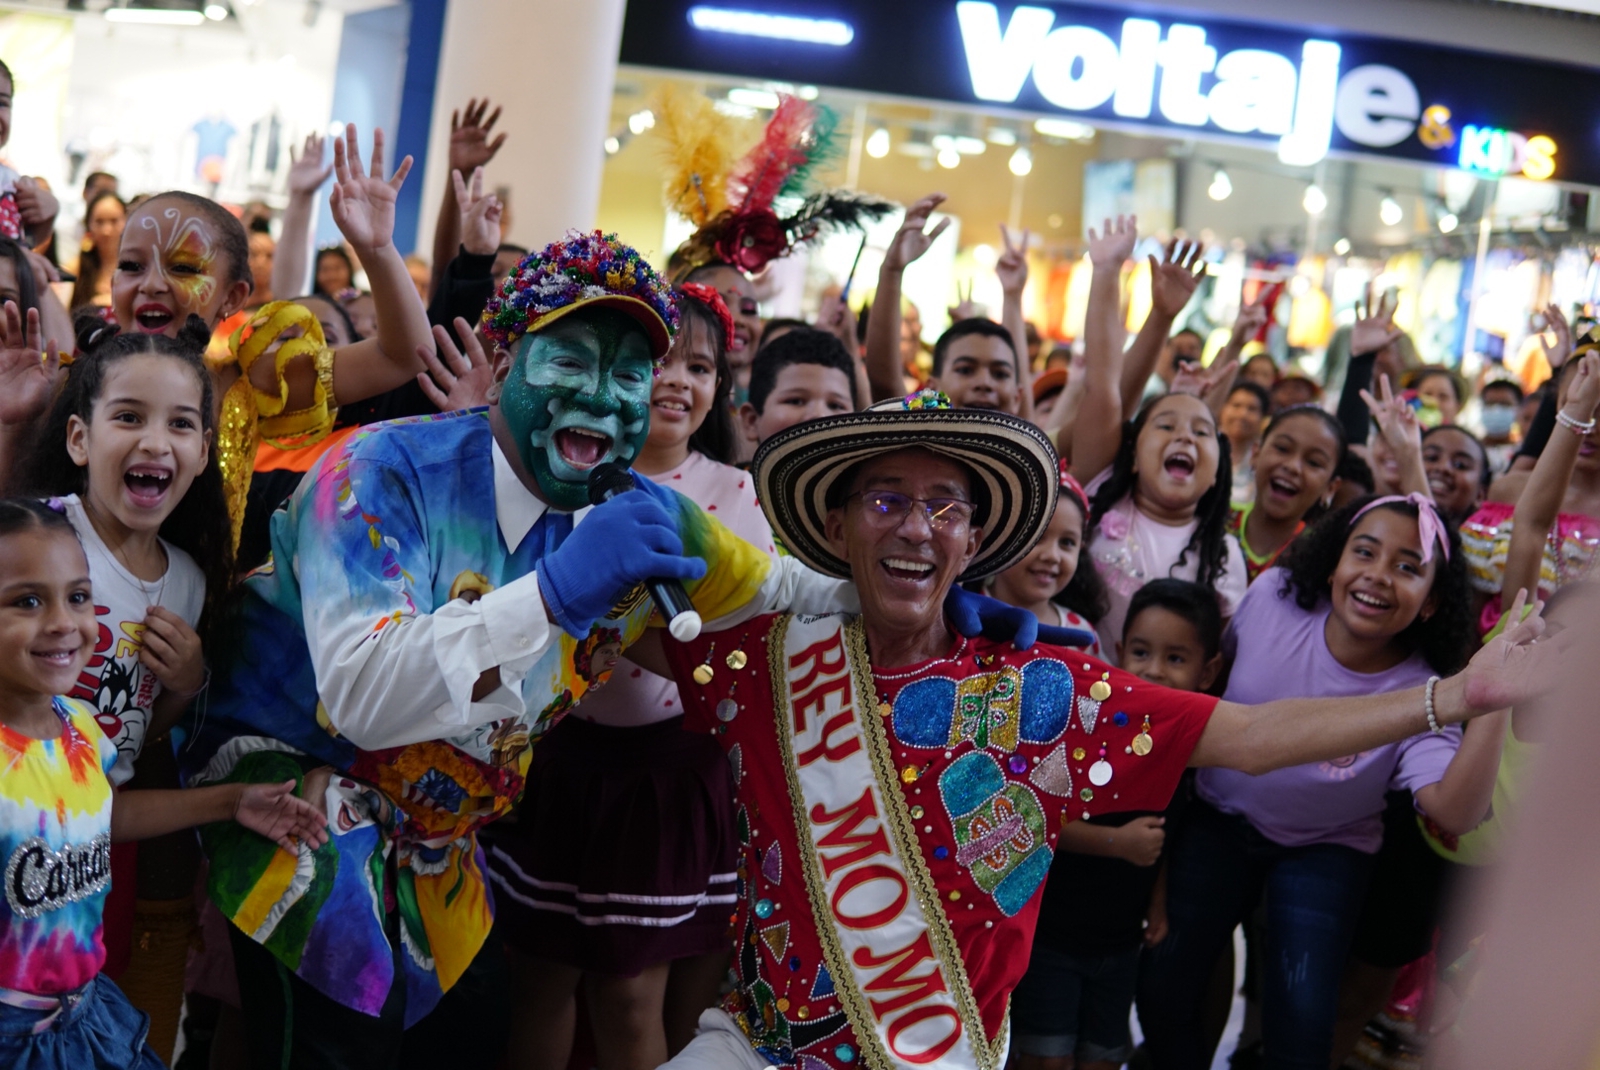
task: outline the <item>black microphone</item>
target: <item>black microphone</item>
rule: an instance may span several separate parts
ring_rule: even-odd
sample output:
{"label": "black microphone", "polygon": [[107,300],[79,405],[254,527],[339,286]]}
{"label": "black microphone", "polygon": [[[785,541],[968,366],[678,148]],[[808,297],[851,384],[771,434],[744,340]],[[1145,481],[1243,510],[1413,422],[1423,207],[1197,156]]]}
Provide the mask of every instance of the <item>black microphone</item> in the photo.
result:
{"label": "black microphone", "polygon": [[[675,639],[686,642],[696,639],[702,628],[702,618],[694,609],[681,583],[674,579],[646,579],[645,585],[663,619],[667,621],[668,630]],[[590,503],[596,506],[618,495],[635,489],[635,481],[626,466],[614,461],[598,465],[589,476],[587,490]]]}

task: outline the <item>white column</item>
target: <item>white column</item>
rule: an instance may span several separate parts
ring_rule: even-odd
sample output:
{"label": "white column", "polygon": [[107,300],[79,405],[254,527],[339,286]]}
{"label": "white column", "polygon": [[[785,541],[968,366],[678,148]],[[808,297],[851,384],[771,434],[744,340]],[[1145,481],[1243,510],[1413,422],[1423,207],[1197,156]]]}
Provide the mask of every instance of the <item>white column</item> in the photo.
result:
{"label": "white column", "polygon": [[426,255],[430,251],[440,201],[449,179],[447,166],[451,111],[463,107],[469,98],[487,96],[504,109],[495,130],[510,136],[486,171],[486,187],[510,186],[512,227],[505,239],[535,249],[571,230],[592,228],[597,210],[625,0],[452,0],[448,7],[441,51],[417,248]]}

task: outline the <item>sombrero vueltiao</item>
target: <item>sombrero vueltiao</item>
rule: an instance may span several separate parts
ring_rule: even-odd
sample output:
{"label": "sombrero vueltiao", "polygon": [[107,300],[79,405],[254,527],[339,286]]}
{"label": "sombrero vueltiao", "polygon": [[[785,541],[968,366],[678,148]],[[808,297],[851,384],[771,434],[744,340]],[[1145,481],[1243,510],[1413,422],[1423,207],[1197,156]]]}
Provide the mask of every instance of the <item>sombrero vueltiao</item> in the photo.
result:
{"label": "sombrero vueltiao", "polygon": [[1032,549],[1053,517],[1059,486],[1059,462],[1051,442],[1037,426],[1010,414],[984,409],[955,409],[941,392],[925,390],[905,398],[882,402],[867,410],[801,423],[776,434],[759,446],[752,465],[758,497],[773,528],[793,556],[812,569],[835,577],[850,578],[850,565],[831,550],[824,530],[830,492],[838,480],[863,460],[905,448],[922,448],[960,461],[975,474],[973,525],[984,531],[979,550],[959,582],[984,578],[1014,565]]}

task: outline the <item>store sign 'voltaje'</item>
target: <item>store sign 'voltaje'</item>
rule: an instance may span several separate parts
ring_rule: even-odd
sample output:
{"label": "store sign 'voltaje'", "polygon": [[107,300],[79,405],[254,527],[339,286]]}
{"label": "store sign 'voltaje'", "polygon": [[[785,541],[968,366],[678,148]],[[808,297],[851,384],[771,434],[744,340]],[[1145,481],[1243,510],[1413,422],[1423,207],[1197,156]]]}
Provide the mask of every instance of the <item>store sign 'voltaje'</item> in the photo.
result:
{"label": "store sign 'voltaje'", "polygon": [[[983,101],[1015,103],[1030,73],[1041,97],[1067,111],[1091,111],[1109,104],[1116,117],[1278,137],[1278,156],[1286,164],[1306,167],[1326,157],[1334,128],[1352,144],[1379,149],[1395,146],[1414,134],[1424,111],[1416,84],[1403,72],[1388,65],[1366,64],[1341,74],[1342,48],[1336,41],[1305,39],[1297,58],[1259,49],[1239,49],[1218,55],[1202,26],[1173,22],[1165,28],[1151,19],[1129,18],[1122,22],[1119,41],[1088,25],[1055,25],[1056,13],[1048,7],[1016,6],[1004,28],[995,3],[961,0],[956,8],[974,94]],[[1522,172],[1533,178],[1550,178],[1555,145],[1548,137],[1528,139],[1493,131],[1531,150],[1532,167],[1509,166],[1511,153],[1486,149],[1469,158],[1464,152],[1458,165],[1485,172]],[[1445,145],[1455,141],[1454,131],[1446,132]],[[1475,127],[1463,131],[1482,141]]]}

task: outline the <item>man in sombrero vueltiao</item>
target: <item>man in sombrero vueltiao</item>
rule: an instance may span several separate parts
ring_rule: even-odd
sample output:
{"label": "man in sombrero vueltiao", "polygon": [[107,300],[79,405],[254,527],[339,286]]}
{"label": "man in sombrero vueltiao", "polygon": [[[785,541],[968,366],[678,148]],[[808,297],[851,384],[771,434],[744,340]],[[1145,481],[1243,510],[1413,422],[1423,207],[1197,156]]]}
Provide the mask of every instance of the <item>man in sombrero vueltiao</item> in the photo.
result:
{"label": "man in sombrero vueltiao", "polygon": [[776,531],[797,557],[822,573],[855,581],[860,614],[765,616],[689,643],[661,640],[687,707],[685,727],[716,732],[734,766],[742,847],[733,927],[738,985],[669,1067],[882,1069],[900,1066],[1002,1070],[1009,994],[1027,967],[1039,897],[1062,821],[1116,811],[1164,809],[1185,766],[1222,765],[1254,773],[1355,752],[1508,705],[1537,691],[1559,653],[1551,644],[1531,646],[1542,621],[1484,648],[1461,674],[1424,689],[1358,698],[1290,700],[1249,707],[1151,685],[1074,650],[1040,644],[1024,652],[986,638],[963,639],[950,630],[942,606],[951,585],[1002,571],[1028,552],[1053,514],[1058,472],[1056,454],[1036,427],[1007,414],[954,408],[932,391],[868,410],[798,425],[765,442],[754,460],[758,494]]}

